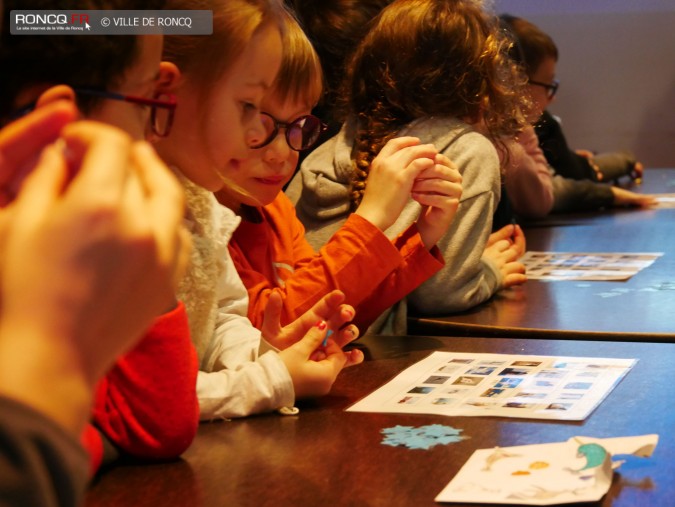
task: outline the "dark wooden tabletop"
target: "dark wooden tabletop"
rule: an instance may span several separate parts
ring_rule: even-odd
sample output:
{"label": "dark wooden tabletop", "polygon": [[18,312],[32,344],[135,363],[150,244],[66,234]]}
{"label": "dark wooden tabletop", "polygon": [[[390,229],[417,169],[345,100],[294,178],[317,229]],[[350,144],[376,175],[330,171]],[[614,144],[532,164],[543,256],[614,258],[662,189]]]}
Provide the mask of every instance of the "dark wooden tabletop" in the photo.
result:
{"label": "dark wooden tabletop", "polygon": [[[467,311],[448,316],[422,316],[409,319],[409,333],[423,335],[502,336],[538,338],[581,339],[590,335],[599,340],[629,340],[675,341],[675,244],[675,209],[654,209],[650,210],[623,210],[574,215],[571,221],[562,217],[535,227],[526,227],[527,250],[532,251],[582,252],[663,252],[664,256],[626,281],[598,282],[529,280],[525,285],[501,291],[489,301]],[[675,169],[649,171],[640,190],[658,191],[655,187],[662,185],[661,193],[674,192]],[[660,181],[647,188],[647,181]]]}
{"label": "dark wooden tabletop", "polygon": [[[104,473],[89,490],[86,507],[153,506],[172,507],[197,506],[433,506],[435,497],[476,449],[482,448],[563,441],[575,436],[608,437],[658,433],[661,439],[654,455],[649,459],[630,458],[615,475],[610,491],[597,505],[619,507],[672,505],[675,494],[675,450],[672,375],[675,364],[675,343],[615,343],[590,341],[420,337],[382,337],[366,339],[361,346],[368,357],[365,363],[342,372],[330,395],[302,406],[300,416],[263,415],[239,420],[203,423],[195,442],[180,460],[164,464],[119,466]],[[640,359],[634,368],[584,422],[563,422],[481,417],[449,417],[428,415],[349,413],[343,410],[434,350],[543,355],[559,355]],[[382,429],[398,425],[420,426],[438,423],[461,429],[469,438],[458,443],[417,450],[382,445]]]}

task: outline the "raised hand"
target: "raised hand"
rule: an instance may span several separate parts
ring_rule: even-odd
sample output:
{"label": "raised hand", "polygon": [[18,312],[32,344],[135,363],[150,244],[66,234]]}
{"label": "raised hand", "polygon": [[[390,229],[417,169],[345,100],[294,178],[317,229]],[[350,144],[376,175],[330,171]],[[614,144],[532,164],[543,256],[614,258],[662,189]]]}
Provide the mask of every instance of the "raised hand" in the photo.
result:
{"label": "raised hand", "polygon": [[301,340],[318,322],[323,321],[327,322],[327,329],[333,332],[331,338],[340,348],[356,339],[359,334],[358,328],[352,324],[346,325],[354,319],[355,311],[353,307],[343,303],[345,296],[340,290],[334,290],[326,295],[309,310],[293,322],[282,328],[280,322],[283,300],[281,294],[275,291],[270,296],[264,315],[263,325],[261,330],[263,338],[269,343],[279,349],[283,350]]}
{"label": "raised hand", "polygon": [[417,224],[422,240],[427,248],[431,249],[446,232],[454,219],[462,192],[462,178],[452,161],[442,154],[437,154],[434,160],[435,164],[431,167],[422,171],[414,182],[411,195],[413,199],[420,203],[423,207]]}
{"label": "raised hand", "polygon": [[415,181],[423,170],[435,167],[435,158],[438,152],[434,146],[429,144],[421,145],[419,139],[412,137],[401,137],[389,140],[371,164],[362,201],[355,213],[363,217],[381,230],[385,230],[394,223],[409,200]]}
{"label": "raised hand", "polygon": [[96,382],[117,358],[134,344],[150,323],[174,301],[175,284],[184,271],[189,246],[188,235],[182,229],[183,194],[178,182],[146,143],[134,143],[124,132],[91,121],[68,124],[61,132],[62,147],[50,146],[44,150],[35,168],[26,178],[17,198],[2,212],[12,214],[1,231],[4,242],[4,253],[0,265],[0,284],[2,296],[2,313],[0,332],[0,385],[14,389],[9,395],[30,402],[66,426],[84,423],[58,419],[74,412],[55,405],[64,401],[58,397],[32,396],[44,382],[62,382],[72,404],[87,397]]}

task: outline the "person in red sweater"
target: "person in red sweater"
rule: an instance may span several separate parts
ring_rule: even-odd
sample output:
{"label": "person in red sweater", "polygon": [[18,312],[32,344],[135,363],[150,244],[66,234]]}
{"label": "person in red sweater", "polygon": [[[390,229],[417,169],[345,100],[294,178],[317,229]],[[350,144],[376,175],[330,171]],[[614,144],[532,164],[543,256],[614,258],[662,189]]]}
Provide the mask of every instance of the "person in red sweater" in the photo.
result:
{"label": "person in red sweater", "polygon": [[[433,145],[421,145],[418,139],[409,137],[391,140],[371,165],[369,180],[375,190],[366,192],[357,210],[317,254],[304,238],[304,228],[296,216],[294,206],[281,190],[293,175],[298,159],[298,152],[312,147],[322,131],[322,122],[310,114],[321,93],[321,67],[313,47],[297,23],[291,19],[284,35],[282,65],[273,88],[263,100],[262,115],[267,132],[267,138],[249,151],[249,158],[236,170],[225,175],[235,183],[216,193],[217,200],[243,218],[228,246],[237,270],[249,293],[249,318],[256,327],[262,326],[264,309],[272,291],[281,292],[284,299],[282,323],[290,322],[309,309],[327,291],[338,289],[346,293],[346,301],[356,308],[356,325],[365,330],[385,311],[441,268],[444,262],[435,245],[454,217],[461,193],[461,177],[450,160],[439,154]],[[417,222],[392,241],[383,233],[397,218],[410,196],[424,207]]]}
{"label": "person in red sweater", "polygon": [[[76,102],[83,117],[119,127],[135,140],[165,135],[170,123],[166,120],[176,106],[171,97],[161,93],[167,79],[160,64],[163,42],[162,35],[128,36],[12,36],[3,30],[0,51],[0,68],[7,69],[0,85],[0,117],[4,122],[31,109],[64,99]],[[112,461],[118,454],[144,459],[165,459],[177,457],[191,444],[198,426],[198,406],[195,388],[198,368],[195,349],[191,342],[186,312],[183,304],[175,300],[174,292],[143,284],[144,268],[139,264],[138,283],[130,289],[139,300],[156,298],[156,294],[172,294],[163,301],[164,313],[156,318],[141,340],[115,363],[96,387],[91,420],[82,437],[82,442],[89,451],[92,475],[104,462]],[[29,2],[8,1],[3,4],[4,18],[8,22],[11,9],[134,9],[130,2],[106,0],[89,0],[77,3],[48,0],[33,0]],[[141,213],[125,216],[129,227],[143,218]],[[163,1],[159,0],[146,8],[161,9]],[[120,315],[119,328],[123,327],[126,316]],[[180,205],[174,212],[181,217],[183,209]],[[125,156],[121,148],[110,152]],[[116,271],[112,267],[108,275],[114,278]]]}
{"label": "person in red sweater", "polygon": [[[135,345],[174,292],[185,267],[189,243],[183,233],[181,209],[183,198],[178,182],[145,142],[137,142],[116,128],[96,122],[76,121],[77,111],[72,102],[58,101],[28,114],[0,130],[0,238],[1,248],[0,319],[0,506],[73,506],[81,504],[88,479],[91,459],[77,441],[89,420],[97,381],[108,372],[117,358]],[[145,218],[130,224],[127,217],[139,214]]]}

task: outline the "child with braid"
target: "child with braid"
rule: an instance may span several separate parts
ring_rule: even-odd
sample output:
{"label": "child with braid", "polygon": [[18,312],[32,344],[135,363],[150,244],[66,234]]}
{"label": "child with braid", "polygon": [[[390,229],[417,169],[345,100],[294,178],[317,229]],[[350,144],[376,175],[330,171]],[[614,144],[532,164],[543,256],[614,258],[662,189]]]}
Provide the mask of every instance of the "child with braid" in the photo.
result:
{"label": "child with braid", "polygon": [[[485,301],[501,289],[525,282],[524,266],[516,260],[524,251],[524,235],[518,226],[508,225],[491,236],[492,217],[500,197],[500,161],[496,147],[506,148],[501,140],[515,136],[524,126],[524,84],[516,68],[507,57],[508,42],[500,30],[496,16],[485,12],[476,2],[467,0],[425,0],[410,2],[398,0],[384,8],[357,49],[348,68],[343,95],[346,100],[346,121],[339,134],[312,152],[304,162],[288,191],[307,230],[307,240],[318,249],[345,222],[349,213],[363,205],[369,191],[384,192],[391,183],[373,178],[375,163],[387,144],[411,135],[433,145],[457,166],[462,176],[462,194],[457,214],[438,242],[446,265],[407,297],[407,304],[415,312],[425,314],[445,314],[465,310]],[[396,221],[384,230],[387,236],[396,237],[425,213],[415,199],[409,199]],[[399,305],[395,313],[406,312],[406,305]]]}

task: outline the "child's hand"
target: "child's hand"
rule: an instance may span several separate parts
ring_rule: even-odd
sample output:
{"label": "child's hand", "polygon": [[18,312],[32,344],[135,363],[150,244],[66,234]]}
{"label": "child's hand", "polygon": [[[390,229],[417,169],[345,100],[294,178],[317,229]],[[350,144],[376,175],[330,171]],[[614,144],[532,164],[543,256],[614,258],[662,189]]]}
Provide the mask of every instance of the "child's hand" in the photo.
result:
{"label": "child's hand", "polygon": [[483,258],[489,259],[492,263],[498,267],[502,275],[502,288],[507,288],[515,285],[519,285],[527,281],[527,277],[525,273],[525,266],[521,263],[517,261],[524,253],[526,248],[524,234],[519,225],[508,225],[490,235],[483,254]]}
{"label": "child's hand", "polygon": [[520,258],[526,251],[526,239],[522,228],[516,224],[511,224],[503,227],[490,235],[486,244],[486,248],[493,245],[499,241],[506,240],[514,246],[517,252],[518,258]]}
{"label": "child's hand", "polygon": [[407,203],[415,180],[423,170],[434,167],[434,159],[437,154],[436,148],[431,144],[421,145],[419,139],[412,137],[402,137],[389,140],[371,164],[362,201],[355,213],[361,216],[383,231],[394,223]]}
{"label": "child's hand", "polygon": [[357,338],[359,334],[358,328],[354,325],[344,325],[353,320],[355,312],[353,307],[343,303],[345,296],[340,290],[334,290],[325,296],[304,314],[293,322],[282,328],[280,324],[280,319],[283,302],[282,295],[275,291],[271,294],[265,309],[262,331],[262,335],[267,342],[279,349],[283,350],[302,339],[312,327],[316,325],[317,321],[326,321],[329,329],[333,331],[332,338],[341,348]]}
{"label": "child's hand", "polygon": [[419,176],[415,181],[412,190],[412,198],[423,206],[417,224],[422,240],[427,248],[431,249],[446,232],[453,220],[457,211],[462,192],[462,177],[452,162],[441,153],[435,156],[435,165],[421,172]]}
{"label": "child's hand", "polygon": [[[361,363],[364,358],[363,353],[357,349],[346,352],[342,351],[339,345],[329,338],[325,349],[322,345],[328,329],[326,321],[318,321],[306,334],[300,341],[279,353],[291,376],[294,386],[296,398],[320,396],[328,393],[340,371],[345,367]],[[310,359],[318,349],[322,349],[324,358],[320,360]]]}
{"label": "child's hand", "polygon": [[576,154],[582,157],[586,158],[589,164],[594,171],[598,181],[603,181],[603,174],[598,165],[594,162],[594,158],[595,154],[591,151],[583,149],[575,150]]}
{"label": "child's hand", "polygon": [[614,199],[613,205],[619,207],[647,207],[654,206],[657,202],[654,196],[647,194],[640,194],[618,187],[612,186],[611,188]]}

